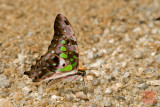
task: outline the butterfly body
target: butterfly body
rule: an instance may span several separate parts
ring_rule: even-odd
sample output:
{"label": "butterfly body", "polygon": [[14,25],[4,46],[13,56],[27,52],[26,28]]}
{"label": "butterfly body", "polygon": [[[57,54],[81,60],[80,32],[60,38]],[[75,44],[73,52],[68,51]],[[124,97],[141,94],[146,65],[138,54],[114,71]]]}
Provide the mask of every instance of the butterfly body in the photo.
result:
{"label": "butterfly body", "polygon": [[78,70],[79,62],[78,49],[75,35],[71,25],[67,19],[67,18],[60,14],[58,14],[55,20],[54,27],[54,36],[48,48],[48,52],[44,55],[38,60],[37,59],[36,64],[31,66],[31,70],[29,71],[24,72],[24,74],[28,75],[29,77],[33,79],[34,82],[37,82],[45,80],[53,80],[51,79],[58,80],[66,80],[70,78],[70,80],[73,80],[74,77],[76,81],[76,79],[85,75],[85,71],[83,70]]}

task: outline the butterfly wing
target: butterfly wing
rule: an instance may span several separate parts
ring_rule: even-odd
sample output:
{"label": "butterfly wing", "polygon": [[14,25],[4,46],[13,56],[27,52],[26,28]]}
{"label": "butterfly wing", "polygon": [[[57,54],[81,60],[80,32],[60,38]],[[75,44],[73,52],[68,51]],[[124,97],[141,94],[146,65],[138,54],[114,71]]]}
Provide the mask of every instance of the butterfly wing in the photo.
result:
{"label": "butterfly wing", "polygon": [[58,14],[55,20],[54,27],[54,38],[53,38],[46,54],[42,56],[41,57],[40,59],[36,61],[36,64],[32,66],[30,71],[27,71],[23,73],[29,76],[29,77],[33,79],[34,82],[38,82],[38,81],[54,79],[65,77],[65,76],[74,74],[78,72],[78,66],[79,60],[78,53],[78,49],[75,35],[71,26],[71,25],[67,19],[67,18],[60,14]]}

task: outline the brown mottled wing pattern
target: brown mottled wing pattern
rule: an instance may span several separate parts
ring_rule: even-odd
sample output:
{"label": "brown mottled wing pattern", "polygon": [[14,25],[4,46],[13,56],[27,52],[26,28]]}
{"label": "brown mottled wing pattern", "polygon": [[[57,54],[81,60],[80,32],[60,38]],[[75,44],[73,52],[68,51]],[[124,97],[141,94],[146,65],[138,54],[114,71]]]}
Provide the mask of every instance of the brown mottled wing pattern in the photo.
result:
{"label": "brown mottled wing pattern", "polygon": [[[77,44],[75,36],[72,28],[69,22],[63,15],[59,14],[58,14],[55,20],[54,27],[54,37],[48,49],[48,52],[44,55],[38,60],[37,59],[36,64],[31,66],[31,70],[29,71],[24,72],[24,74],[28,75],[29,77],[33,79],[34,82],[36,82],[44,80],[48,78],[53,77],[54,79],[59,78],[61,78],[68,75],[66,72],[70,72],[69,70],[67,71],[60,71],[60,69],[62,69],[66,67],[67,65],[72,65],[72,68],[71,70],[75,70],[75,68],[78,72],[78,65],[79,61]],[[71,68],[70,66],[69,67]],[[64,75],[65,74],[67,75]]]}
{"label": "brown mottled wing pattern", "polygon": [[[64,53],[69,57],[65,58],[66,64],[66,65],[70,64],[73,65],[73,69],[77,68],[79,60],[78,53],[78,49],[77,45],[76,38],[71,25],[67,19],[67,18],[60,14],[58,14],[55,20],[54,27],[54,31],[55,31],[54,35],[54,39],[52,41],[50,46],[49,47],[49,52],[52,52],[52,50],[55,50],[55,54],[61,57],[61,54]],[[65,47],[66,49],[66,51],[62,51],[61,47]],[[53,45],[54,47],[54,48],[52,47]],[[73,62],[72,60],[73,58]]]}

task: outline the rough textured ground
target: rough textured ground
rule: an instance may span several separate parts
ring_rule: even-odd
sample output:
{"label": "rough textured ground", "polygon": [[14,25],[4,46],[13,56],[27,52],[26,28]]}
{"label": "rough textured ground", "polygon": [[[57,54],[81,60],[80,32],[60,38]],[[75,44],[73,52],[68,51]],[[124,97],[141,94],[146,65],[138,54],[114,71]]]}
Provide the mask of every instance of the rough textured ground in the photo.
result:
{"label": "rough textured ground", "polygon": [[[120,107],[128,105],[133,106],[160,106],[160,21],[155,21],[154,19],[160,16],[160,0],[84,0],[26,0],[25,2],[22,0],[0,0],[0,107],[4,107],[5,104],[8,107],[23,107],[21,106],[30,107],[38,107],[43,106],[51,107],[55,106],[60,107],[99,107],[120,106]],[[50,87],[46,87],[45,82],[34,83],[25,75],[23,75],[24,71],[29,70],[31,65],[34,64],[36,59],[40,58],[41,55],[45,54],[52,38],[54,33],[53,28],[54,19],[58,13],[65,15],[71,23],[74,29],[77,39],[80,55],[80,64],[92,70],[86,70],[87,74],[84,78],[85,86],[84,88],[82,79],[73,83],[57,83]],[[147,91],[156,92],[156,101],[151,104],[146,104],[143,100],[143,94]],[[93,59],[97,59],[91,64],[90,64]]]}

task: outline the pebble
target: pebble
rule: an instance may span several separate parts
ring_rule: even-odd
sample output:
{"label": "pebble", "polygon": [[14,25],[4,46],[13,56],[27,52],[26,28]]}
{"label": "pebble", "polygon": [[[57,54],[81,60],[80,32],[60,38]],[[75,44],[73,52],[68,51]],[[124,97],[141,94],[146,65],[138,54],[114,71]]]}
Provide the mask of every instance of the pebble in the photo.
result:
{"label": "pebble", "polygon": [[13,105],[8,99],[4,98],[0,98],[0,107],[15,107]]}
{"label": "pebble", "polygon": [[22,89],[24,95],[28,95],[31,90],[31,89],[26,86]]}
{"label": "pebble", "polygon": [[105,79],[108,80],[109,80],[113,77],[109,75],[105,75]]}
{"label": "pebble", "polygon": [[0,77],[0,88],[5,88],[10,86],[10,82],[7,77],[3,74],[1,74]]}
{"label": "pebble", "polygon": [[133,32],[141,32],[141,28],[139,27],[135,27],[137,28],[133,29]]}
{"label": "pebble", "polygon": [[63,100],[63,97],[58,96],[54,95],[52,95],[51,98],[51,100],[55,101],[62,100]]}
{"label": "pebble", "polygon": [[137,86],[139,89],[144,89],[144,90],[148,88],[148,84],[144,83],[142,83]]}
{"label": "pebble", "polygon": [[125,74],[121,77],[124,78],[128,78],[130,76],[129,72],[125,72]]}
{"label": "pebble", "polygon": [[90,65],[92,67],[98,67],[105,63],[105,61],[106,60],[100,59],[96,61],[97,62]]}
{"label": "pebble", "polygon": [[89,51],[91,52],[88,52],[88,57],[89,59],[93,59],[94,56],[93,51]]}
{"label": "pebble", "polygon": [[105,102],[105,107],[110,107],[112,104],[110,100],[111,99],[107,99],[103,101]]}
{"label": "pebble", "polygon": [[152,31],[152,34],[155,34],[159,31],[157,30],[159,29],[156,28],[152,29],[151,33]]}
{"label": "pebble", "polygon": [[33,35],[35,33],[33,32],[28,32],[26,35],[26,37],[29,37]]}
{"label": "pebble", "polygon": [[123,87],[123,84],[121,83],[116,83],[116,84],[111,86],[111,89],[115,91],[117,91]]}
{"label": "pebble", "polygon": [[102,95],[97,95],[95,99],[93,100],[96,101],[101,101],[103,99]]}
{"label": "pebble", "polygon": [[84,100],[88,99],[86,95],[82,92],[77,92],[76,94],[76,98],[79,98]]}
{"label": "pebble", "polygon": [[139,59],[143,57],[143,52],[140,50],[135,50],[134,54],[134,58]]}
{"label": "pebble", "polygon": [[101,74],[102,73],[96,70],[91,70],[90,73],[97,77],[99,77]]}
{"label": "pebble", "polygon": [[89,75],[85,78],[89,81],[90,81],[94,79],[94,77],[90,75]]}
{"label": "pebble", "polygon": [[100,84],[100,80],[98,79],[94,79],[93,82],[94,87],[95,86]]}
{"label": "pebble", "polygon": [[108,87],[105,91],[106,94],[108,94],[112,93],[112,90],[109,88]]}
{"label": "pebble", "polygon": [[94,103],[90,106],[93,107],[98,107],[97,104]]}
{"label": "pebble", "polygon": [[24,60],[24,55],[22,54],[18,54],[18,58],[20,62],[23,62]]}
{"label": "pebble", "polygon": [[160,80],[152,80],[145,82],[150,85],[156,86],[160,86]]}
{"label": "pebble", "polygon": [[98,87],[94,89],[94,93],[97,94],[95,95],[102,94],[102,90],[101,86],[98,86]]}
{"label": "pebble", "polygon": [[103,37],[108,35],[110,32],[111,31],[107,28],[106,28],[103,33],[102,35]]}
{"label": "pebble", "polygon": [[160,55],[156,56],[156,62],[159,63],[160,63]]}
{"label": "pebble", "polygon": [[38,90],[39,92],[39,94],[43,94],[44,93],[43,90],[42,86],[39,86]]}

